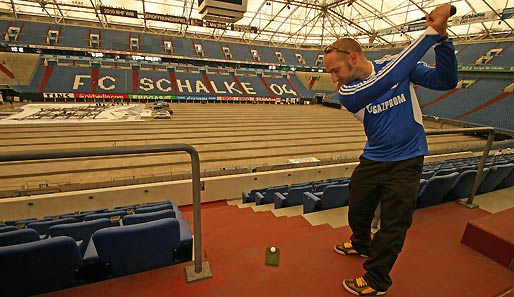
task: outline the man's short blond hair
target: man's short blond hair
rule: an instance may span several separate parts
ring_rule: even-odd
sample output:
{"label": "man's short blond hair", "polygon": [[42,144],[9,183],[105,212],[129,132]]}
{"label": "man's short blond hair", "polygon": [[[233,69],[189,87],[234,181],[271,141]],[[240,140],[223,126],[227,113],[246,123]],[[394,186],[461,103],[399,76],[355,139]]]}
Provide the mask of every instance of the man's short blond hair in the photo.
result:
{"label": "man's short blond hair", "polygon": [[350,52],[352,52],[363,53],[361,45],[354,39],[345,37],[339,39],[330,45],[333,47]]}

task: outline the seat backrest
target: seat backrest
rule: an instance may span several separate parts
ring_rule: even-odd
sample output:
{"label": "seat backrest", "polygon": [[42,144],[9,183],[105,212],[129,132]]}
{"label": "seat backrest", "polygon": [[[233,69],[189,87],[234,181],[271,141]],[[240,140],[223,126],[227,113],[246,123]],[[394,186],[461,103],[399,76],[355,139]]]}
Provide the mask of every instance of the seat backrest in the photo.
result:
{"label": "seat backrest", "polygon": [[447,168],[441,169],[436,171],[433,176],[438,176],[447,175],[458,171],[457,168],[451,167],[453,168]]}
{"label": "seat backrest", "polygon": [[166,204],[171,204],[173,203],[169,200],[163,200],[161,201],[156,201],[144,203],[144,204],[140,206],[143,207],[154,206]]}
{"label": "seat backrest", "polygon": [[0,227],[0,233],[8,232],[12,231],[17,230],[15,226],[2,226],[4,227]]}
{"label": "seat backrest", "polygon": [[290,206],[301,205],[303,202],[303,198],[304,192],[312,192],[314,186],[310,185],[304,185],[306,186],[294,187],[293,187],[288,190],[288,194],[286,198],[287,200],[287,205]]}
{"label": "seat backrest", "polygon": [[112,227],[99,230],[93,234],[92,239],[100,261],[107,264],[112,270],[112,275],[115,276],[127,275],[173,264],[174,260],[174,250],[180,246],[180,227],[177,219],[166,218],[154,221],[126,226]]}
{"label": "seat backrest", "polygon": [[348,202],[350,194],[349,189],[349,184],[339,184],[337,185],[331,185],[324,188],[323,194],[320,198],[321,202],[321,208],[325,210],[326,209],[330,209],[345,206]]}
{"label": "seat backrest", "polygon": [[96,220],[97,219],[104,218],[108,218],[109,219],[118,217],[121,218],[128,214],[127,213],[126,211],[119,210],[121,211],[114,211],[97,213],[89,214],[84,217],[84,221]]}
{"label": "seat backrest", "polygon": [[450,189],[459,174],[458,172],[454,172],[447,175],[438,176],[434,176],[427,181],[423,188],[420,192],[418,196],[419,208],[425,207],[442,203],[443,199]]}
{"label": "seat backrest", "polygon": [[0,233],[0,246],[6,246],[13,245],[30,242],[40,240],[40,237],[37,231],[33,229],[22,229],[18,230],[14,230],[9,232]]}
{"label": "seat backrest", "polygon": [[481,183],[477,191],[477,194],[482,194],[490,192],[495,190],[496,188],[502,181],[510,172],[514,166],[514,164],[511,163],[507,164],[494,166],[490,168],[490,172],[488,174]]}
{"label": "seat backrest", "polygon": [[11,220],[3,222],[7,225],[15,226],[19,224],[29,224],[27,223],[38,221],[38,219],[36,218],[26,218],[28,219]]}
{"label": "seat backrest", "polygon": [[101,208],[103,209],[87,210],[79,212],[82,213],[80,214],[85,213],[89,214],[96,213],[100,213],[105,212],[110,210],[107,208]]}
{"label": "seat backrest", "polygon": [[514,186],[514,168],[512,168],[510,172],[500,183],[497,187],[497,189],[501,189],[510,187]]}
{"label": "seat backrest", "polygon": [[131,225],[136,224],[153,221],[166,218],[176,218],[176,215],[174,211],[170,209],[164,209],[166,210],[162,210],[153,212],[134,214],[128,215],[126,216],[122,219],[123,225]]}
{"label": "seat backrest", "polygon": [[10,246],[0,247],[0,262],[2,267],[0,270],[0,278],[2,281],[0,288],[0,296],[6,297],[13,296],[30,296],[71,287],[79,284],[79,280],[76,276],[76,270],[82,266],[82,260],[75,242],[71,237],[58,237]]}
{"label": "seat backrest", "polygon": [[467,170],[459,174],[454,183],[448,192],[445,196],[442,202],[447,202],[456,200],[464,198],[469,196],[471,192],[472,188],[477,172],[477,170]]}
{"label": "seat backrest", "polygon": [[336,182],[325,182],[327,181],[320,183],[315,186],[315,191],[318,192],[323,192],[325,188],[329,186],[339,184]]}
{"label": "seat backrest", "polygon": [[59,219],[46,221],[34,222],[28,224],[27,227],[36,230],[39,234],[40,235],[46,235],[48,234],[48,230],[51,226],[60,224],[75,223],[77,222],[77,220],[73,218],[69,217],[67,218]]}
{"label": "seat backrest", "polygon": [[267,190],[267,186],[266,188],[252,189],[249,194],[249,198],[247,202],[255,202],[256,193],[263,193]]}
{"label": "seat backrest", "polygon": [[48,232],[51,237],[64,236],[68,236],[72,238],[76,241],[81,241],[88,242],[95,231],[105,228],[113,226],[109,219],[105,218],[101,218],[99,219],[93,220],[74,223],[55,225],[50,227]]}
{"label": "seat backrest", "polygon": [[160,204],[162,205],[150,206],[146,206],[135,209],[134,213],[135,212],[137,214],[146,213],[164,210],[170,210],[173,208],[172,204]]}
{"label": "seat backrest", "polygon": [[288,186],[286,185],[283,185],[279,186],[275,186],[267,188],[264,194],[264,203],[260,203],[262,204],[273,203],[274,201],[274,193],[278,192],[280,193],[289,191],[288,190]]}

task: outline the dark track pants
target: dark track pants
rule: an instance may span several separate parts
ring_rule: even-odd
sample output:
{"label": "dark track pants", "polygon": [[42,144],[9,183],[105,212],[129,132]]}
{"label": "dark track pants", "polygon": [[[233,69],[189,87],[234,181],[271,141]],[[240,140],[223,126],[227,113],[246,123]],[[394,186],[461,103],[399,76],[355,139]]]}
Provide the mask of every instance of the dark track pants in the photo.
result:
{"label": "dark track pants", "polygon": [[[353,171],[350,182],[350,194],[348,220],[353,233],[351,237],[352,244],[356,250],[369,256],[363,265],[366,272],[364,278],[371,287],[380,291],[386,291],[392,284],[389,274],[403,246],[407,231],[412,222],[412,215],[415,208],[423,165],[423,155],[408,160],[393,162],[376,162],[361,157],[359,165]],[[371,240],[370,228],[375,210],[379,202],[381,203],[380,229]]]}

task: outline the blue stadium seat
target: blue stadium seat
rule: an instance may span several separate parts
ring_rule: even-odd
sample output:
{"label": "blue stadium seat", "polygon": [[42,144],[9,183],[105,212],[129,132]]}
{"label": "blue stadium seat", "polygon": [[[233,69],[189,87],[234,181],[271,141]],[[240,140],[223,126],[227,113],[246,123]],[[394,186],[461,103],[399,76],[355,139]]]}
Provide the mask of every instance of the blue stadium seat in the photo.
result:
{"label": "blue stadium seat", "polygon": [[49,234],[48,233],[48,229],[52,226],[60,224],[75,223],[77,222],[77,220],[73,218],[68,217],[68,218],[44,221],[40,221],[29,223],[26,228],[31,228],[35,230],[39,233],[39,235],[44,237]]}
{"label": "blue stadium seat", "polygon": [[36,218],[26,218],[28,219],[23,219],[13,220],[5,221],[4,224],[7,225],[13,226],[20,225],[25,225],[31,222],[34,222],[39,220]]}
{"label": "blue stadium seat", "polygon": [[508,176],[514,166],[514,164],[510,163],[504,165],[492,166],[488,175],[484,179],[481,183],[477,191],[477,194],[482,194],[490,192],[495,190],[498,185]]}
{"label": "blue stadium seat", "polygon": [[175,212],[171,209],[165,209],[161,210],[152,212],[146,212],[128,215],[123,218],[122,221],[124,226],[153,221],[160,219],[167,218],[176,218],[176,216]]}
{"label": "blue stadium seat", "polygon": [[423,188],[420,192],[417,199],[417,208],[422,208],[442,203],[444,198],[457,178],[459,174],[458,172],[454,172],[447,175],[435,176],[429,179],[426,183]]}
{"label": "blue stadium seat", "polygon": [[274,201],[275,209],[298,205],[302,205],[304,192],[312,192],[313,188],[313,185],[307,185],[305,186],[297,187],[293,187],[289,188],[287,192],[282,193],[278,192],[274,193]]}
{"label": "blue stadium seat", "polygon": [[[453,201],[469,197],[471,193],[473,184],[478,170],[467,170],[461,173],[460,173],[451,188],[445,196],[442,202],[446,202]],[[489,168],[485,168],[481,176],[481,182],[485,178],[489,171]]]}
{"label": "blue stadium seat", "polygon": [[137,214],[147,213],[152,212],[164,210],[173,210],[173,205],[171,204],[160,204],[162,205],[149,206],[145,206],[135,209],[134,213],[135,212]]}
{"label": "blue stadium seat", "polygon": [[265,188],[253,189],[249,192],[242,192],[242,202],[244,203],[255,202],[256,197],[256,193],[258,192],[262,194],[264,193],[267,188],[267,187]]}
{"label": "blue stadium seat", "polygon": [[0,227],[0,233],[8,232],[12,231],[17,230],[15,226],[9,226],[5,225],[7,226]]}
{"label": "blue stadium seat", "polygon": [[0,233],[0,246],[6,246],[19,244],[24,243],[36,241],[40,240],[40,237],[37,231],[33,229],[21,229],[8,232]]}
{"label": "blue stadium seat", "polygon": [[267,188],[266,191],[262,194],[258,192],[256,194],[255,199],[256,205],[268,204],[274,202],[274,193],[279,192],[284,192],[288,190],[288,186],[286,185],[281,185],[279,186],[275,186]]}
{"label": "blue stadium seat", "polygon": [[110,220],[114,221],[117,219],[123,218],[126,214],[127,216],[127,212],[122,210],[118,210],[120,211],[114,211],[98,213],[89,214],[84,217],[84,221],[97,220],[95,219],[105,218],[112,219]]}
{"label": "blue stadium seat", "polygon": [[514,168],[512,168],[510,172],[500,183],[496,188],[497,189],[502,189],[514,186]]}
{"label": "blue stadium seat", "polygon": [[178,220],[168,218],[155,221],[127,226],[114,227],[102,229],[95,232],[92,237],[93,242],[100,262],[111,268],[112,276],[116,277],[140,272],[170,265],[175,263],[174,250],[180,247],[180,226]]}
{"label": "blue stadium seat", "polygon": [[113,223],[107,218],[101,218],[99,219],[86,221],[73,223],[63,224],[51,226],[48,231],[50,237],[64,236],[68,236],[74,239],[78,244],[81,255],[84,255],[86,249],[93,233],[101,229],[113,226]]}
{"label": "blue stadium seat", "polygon": [[329,209],[340,207],[347,205],[350,195],[349,188],[349,184],[345,183],[345,184],[330,185],[324,188],[323,192],[319,192],[315,193],[304,192],[303,201],[303,213],[309,213]]}
{"label": "blue stadium seat", "polygon": [[10,246],[0,247],[0,261],[1,265],[0,274],[0,279],[2,283],[0,287],[0,296],[4,297],[19,296],[30,296],[75,286],[81,283],[76,275],[76,271],[82,267],[83,263],[75,241],[69,237],[58,237]]}

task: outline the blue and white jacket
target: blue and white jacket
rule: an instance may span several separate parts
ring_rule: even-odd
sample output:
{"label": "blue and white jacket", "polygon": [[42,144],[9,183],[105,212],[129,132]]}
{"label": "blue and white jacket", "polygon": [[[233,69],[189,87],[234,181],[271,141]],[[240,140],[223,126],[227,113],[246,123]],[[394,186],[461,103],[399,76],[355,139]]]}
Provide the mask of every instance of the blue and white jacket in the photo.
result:
{"label": "blue and white jacket", "polygon": [[[414,89],[414,84],[437,90],[449,90],[455,87],[458,81],[457,74],[457,62],[453,45],[451,41],[446,41],[438,43],[441,37],[433,28],[429,27],[424,31],[422,35],[409,46],[397,55],[380,59],[372,62],[373,67],[372,74],[364,80],[356,80],[340,87],[338,97],[339,101],[363,123],[368,140],[365,146],[362,156],[368,159],[376,161],[400,161],[429,153],[422,121],[421,110]],[[430,67],[424,63],[419,61],[432,46],[437,43],[435,47],[436,59],[436,68]]]}

